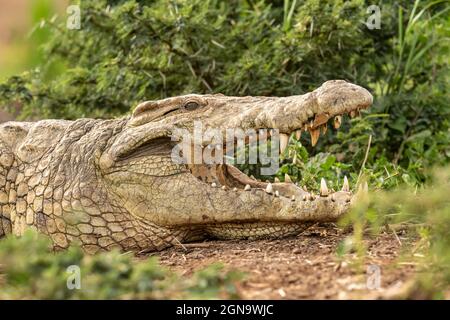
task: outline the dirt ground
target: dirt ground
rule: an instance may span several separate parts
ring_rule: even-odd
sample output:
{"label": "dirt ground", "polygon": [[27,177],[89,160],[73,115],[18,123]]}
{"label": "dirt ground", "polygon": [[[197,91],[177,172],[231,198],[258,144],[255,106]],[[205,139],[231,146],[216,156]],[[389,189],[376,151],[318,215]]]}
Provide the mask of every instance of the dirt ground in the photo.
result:
{"label": "dirt ground", "polygon": [[[404,258],[410,250],[407,237],[384,233],[375,238],[368,238],[364,240],[368,250],[368,256],[359,265],[356,253],[350,253],[337,257],[337,247],[349,234],[331,224],[312,227],[298,237],[278,240],[238,241],[210,241],[171,248],[159,253],[161,264],[181,273],[187,275],[214,262],[221,262],[229,269],[237,269],[243,271],[248,275],[238,288],[243,299],[372,299],[384,297],[404,286],[415,275],[416,263]],[[370,267],[371,264],[379,267],[380,281],[380,288],[375,290],[377,267]]]}

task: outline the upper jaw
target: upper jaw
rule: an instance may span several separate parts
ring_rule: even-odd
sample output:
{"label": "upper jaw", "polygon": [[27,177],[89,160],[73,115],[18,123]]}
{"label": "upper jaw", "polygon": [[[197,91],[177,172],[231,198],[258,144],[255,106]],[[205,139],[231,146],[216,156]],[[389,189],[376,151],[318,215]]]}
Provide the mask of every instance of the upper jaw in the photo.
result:
{"label": "upper jaw", "polygon": [[[295,96],[283,98],[279,98],[268,105],[262,106],[254,121],[255,127],[275,128],[284,134],[289,135],[294,132],[300,137],[301,131],[309,131],[314,145],[317,140],[321,130],[326,133],[327,124],[330,120],[335,128],[339,128],[341,124],[343,115],[348,114],[351,118],[360,115],[360,111],[369,108],[373,102],[373,98],[369,91],[362,87],[347,82],[342,80],[334,80],[326,82],[320,87],[312,92],[299,96]],[[243,121],[244,124],[249,122]]]}
{"label": "upper jaw", "polygon": [[[326,82],[319,88],[310,93],[304,95],[281,98],[250,98],[222,97],[206,97],[212,99],[209,108],[214,106],[214,101],[222,103],[221,107],[216,110],[208,109],[207,117],[199,117],[210,127],[216,126],[223,130],[230,128],[254,129],[265,128],[279,129],[281,133],[280,142],[281,152],[286,147],[289,136],[293,131],[297,134],[303,130],[310,132],[312,145],[316,144],[321,130],[325,131],[328,121],[334,118],[333,123],[337,129],[340,125],[340,116],[347,113],[351,116],[357,115],[361,109],[369,107],[372,102],[372,96],[366,89],[340,80]],[[342,191],[334,192],[327,192],[324,187],[319,191],[318,197],[292,184],[276,183],[270,184],[273,191],[267,190],[269,184],[242,176],[241,179],[233,178],[238,184],[236,192],[246,192],[245,188],[248,184],[252,191],[257,193],[261,192],[277,198],[289,207],[299,207],[289,203],[293,195],[296,201],[305,201],[315,203],[340,203],[340,208],[347,208],[350,198],[349,187],[344,187]],[[109,154],[103,155],[100,160],[101,167],[111,168],[120,156],[153,139],[171,136],[176,125],[168,118],[162,121],[151,122],[129,127],[124,131],[122,136],[111,146]],[[211,186],[212,182],[208,181],[209,185],[208,190],[212,193],[231,192],[233,187],[224,183],[216,186]],[[187,119],[185,124],[180,117],[174,117],[177,123],[188,128],[193,119]],[[230,112],[229,118],[222,115]],[[222,190],[223,185],[230,190]],[[305,204],[301,206],[312,207]],[[226,167],[231,170],[231,165]],[[243,180],[250,179],[247,183]]]}
{"label": "upper jaw", "polygon": [[[195,113],[191,115],[189,113],[181,114],[148,122],[151,117],[160,115],[158,109],[138,113],[140,109],[144,110],[148,103],[142,103],[136,110],[130,121],[130,127],[127,133],[137,137],[133,139],[144,142],[155,137],[154,132],[170,137],[177,128],[192,128],[196,119],[204,125],[204,129],[212,128],[221,130],[223,135],[228,128],[240,128],[244,130],[253,129],[278,129],[283,135],[289,135],[295,132],[297,136],[301,136],[301,131],[310,131],[312,144],[316,143],[321,131],[326,132],[327,122],[331,122],[335,128],[339,128],[344,114],[348,114],[352,117],[359,115],[361,110],[368,108],[372,104],[373,98],[369,91],[364,88],[342,80],[330,80],[315,90],[307,94],[287,97],[229,97],[221,95],[190,95],[162,100],[154,103],[160,105],[164,112],[181,102],[194,96],[198,102],[206,107],[200,114]],[[117,150],[123,149],[123,142],[119,140]],[[210,144],[208,140],[203,140],[203,146]],[[163,105],[166,100],[171,102],[167,106]]]}
{"label": "upper jaw", "polygon": [[[310,132],[312,145],[316,144],[321,131],[326,131],[328,121],[332,119],[335,128],[339,128],[343,114],[348,114],[352,117],[359,115],[360,111],[369,107],[372,103],[372,95],[364,88],[342,81],[332,81],[326,83],[316,90],[306,95],[281,98],[269,98],[264,101],[259,100],[258,103],[248,105],[242,116],[238,117],[239,122],[231,125],[246,129],[273,128],[277,129],[281,132],[280,141],[281,153],[287,145],[290,133],[296,132],[297,138],[299,138],[302,130]],[[341,191],[328,190],[325,179],[322,181],[320,191],[315,195],[291,183],[283,183],[279,182],[271,183],[259,181],[246,175],[230,165],[220,167],[212,168],[213,172],[219,176],[218,180],[207,181],[211,186],[210,193],[235,192],[243,192],[250,191],[256,193],[269,194],[283,203],[285,208],[322,208],[330,212],[323,217],[337,217],[347,210],[352,200],[352,195],[346,178]],[[306,202],[299,206],[288,201],[297,202]],[[225,175],[224,180],[219,177]],[[296,215],[291,213],[290,218]]]}

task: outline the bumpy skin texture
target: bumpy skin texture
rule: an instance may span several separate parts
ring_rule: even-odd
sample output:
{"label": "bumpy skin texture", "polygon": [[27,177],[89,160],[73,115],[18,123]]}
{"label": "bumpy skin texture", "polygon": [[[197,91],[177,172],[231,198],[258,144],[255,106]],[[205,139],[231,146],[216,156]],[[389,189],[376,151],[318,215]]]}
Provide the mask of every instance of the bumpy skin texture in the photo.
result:
{"label": "bumpy skin texture", "polygon": [[[279,237],[298,233],[313,222],[335,220],[348,210],[351,195],[347,190],[315,197],[291,183],[273,183],[273,193],[266,193],[267,183],[251,179],[230,166],[190,166],[173,162],[170,154],[175,143],[169,139],[176,127],[192,130],[194,120],[202,121],[204,128],[240,128],[244,129],[275,128],[286,134],[302,128],[315,132],[332,117],[366,108],[372,103],[372,95],[365,89],[341,80],[327,82],[312,92],[301,96],[281,97],[229,97],[221,95],[189,95],[141,103],[131,116],[113,120],[80,119],[75,121],[45,120],[32,123],[22,122],[9,122],[0,124],[0,238],[8,234],[21,235],[29,227],[50,236],[56,248],[67,248],[72,241],[79,241],[88,254],[117,247],[123,250],[142,251],[159,250],[169,246],[210,236],[221,238],[240,238]],[[248,181],[252,190],[243,190]]]}

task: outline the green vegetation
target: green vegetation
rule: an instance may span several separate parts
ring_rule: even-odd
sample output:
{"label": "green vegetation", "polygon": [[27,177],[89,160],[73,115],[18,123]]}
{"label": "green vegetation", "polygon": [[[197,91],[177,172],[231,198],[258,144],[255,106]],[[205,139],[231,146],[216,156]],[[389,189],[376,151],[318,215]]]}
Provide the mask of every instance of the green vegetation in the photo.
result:
{"label": "green vegetation", "polygon": [[350,237],[348,243],[354,244],[343,249],[343,253],[355,250],[363,260],[366,250],[361,240],[365,234],[378,235],[382,230],[391,233],[396,233],[400,231],[406,231],[409,237],[415,240],[412,248],[407,252],[408,258],[416,258],[418,266],[417,282],[404,294],[403,298],[444,298],[443,291],[450,289],[450,203],[448,195],[450,188],[450,168],[435,170],[430,176],[429,182],[419,189],[404,186],[393,191],[374,192],[368,197],[360,194],[357,204],[349,215],[342,219],[341,226],[353,226],[353,233]]}
{"label": "green vegetation", "polygon": [[[157,258],[153,257],[138,260],[131,254],[123,254],[117,251],[103,253],[93,256],[85,255],[78,246],[73,246],[68,250],[56,253],[51,252],[49,239],[32,231],[28,231],[22,238],[10,237],[0,242],[0,256],[1,266],[0,285],[2,289],[0,293],[0,299],[206,299],[235,299],[239,297],[234,283],[242,277],[241,273],[233,271],[224,272],[222,265],[215,264],[197,272],[188,278],[182,278],[159,265]],[[80,287],[76,287],[75,273],[71,266],[79,267],[80,274]]]}
{"label": "green vegetation", "polygon": [[[426,256],[423,268],[429,271],[438,268],[434,280],[421,276],[419,282],[435,298],[450,282],[450,235],[448,193],[448,170],[434,177],[429,173],[433,167],[447,166],[450,162],[449,35],[449,1],[384,1],[381,6],[381,29],[370,30],[364,23],[370,14],[365,11],[372,2],[362,0],[338,1],[300,0],[269,1],[255,0],[220,1],[216,0],[170,1],[99,0],[81,2],[81,30],[66,29],[66,16],[46,21],[45,26],[48,30],[41,53],[44,58],[36,69],[0,82],[0,105],[8,105],[17,100],[22,106],[21,119],[47,118],[112,117],[127,113],[141,101],[194,92],[201,93],[220,92],[231,95],[288,95],[306,93],[329,79],[345,79],[368,88],[374,94],[374,106],[360,118],[346,119],[338,134],[331,127],[313,150],[305,134],[299,142],[293,138],[283,157],[278,177],[282,181],[285,174],[315,190],[321,177],[325,177],[332,188],[339,189],[346,174],[354,189],[364,178],[372,191],[382,190],[353,211],[346,223],[353,225],[355,244],[361,253],[361,235],[368,231],[374,233],[393,224],[406,225]],[[29,252],[37,261],[23,262],[23,267],[6,270],[7,288],[19,288],[24,296],[34,296],[32,290],[42,285],[41,280],[21,274],[32,268],[44,276],[59,279],[54,272],[77,260],[92,272],[103,259],[116,259],[118,263],[107,267],[113,278],[122,267],[131,284],[109,284],[106,277],[94,277],[92,281],[105,282],[98,287],[117,286],[113,297],[148,297],[139,288],[139,278],[154,279],[151,297],[172,297],[166,293],[173,284],[169,275],[152,260],[129,267],[130,258],[114,252],[101,258],[83,257],[77,248],[65,253],[59,253],[56,260],[45,254]],[[216,270],[202,275],[212,288],[227,287],[228,277],[218,278]],[[89,292],[66,293],[48,287],[42,297],[92,297]],[[5,258],[5,247],[16,245],[11,241],[1,245],[0,259]],[[257,176],[256,166],[243,167],[247,173]],[[190,287],[186,296],[199,294]],[[55,74],[55,65],[65,69]],[[186,288],[184,279],[177,285]],[[21,259],[13,254],[10,259]]]}
{"label": "green vegetation", "polygon": [[[6,76],[10,76],[22,71],[41,67],[47,59],[45,53],[38,49],[48,41],[52,32],[45,22],[51,20],[56,12],[56,0],[29,0],[27,5],[29,9],[25,12],[21,11],[17,13],[16,22],[19,26],[11,26],[18,27],[23,32],[19,32],[13,28],[12,30],[13,36],[9,41],[8,45],[1,45],[0,64],[0,78]],[[54,62],[46,68],[46,76],[49,77],[61,71],[58,63]],[[9,31],[3,24],[1,29],[5,28],[1,33]],[[28,25],[31,30],[26,30]],[[21,8],[19,3],[18,8]]]}

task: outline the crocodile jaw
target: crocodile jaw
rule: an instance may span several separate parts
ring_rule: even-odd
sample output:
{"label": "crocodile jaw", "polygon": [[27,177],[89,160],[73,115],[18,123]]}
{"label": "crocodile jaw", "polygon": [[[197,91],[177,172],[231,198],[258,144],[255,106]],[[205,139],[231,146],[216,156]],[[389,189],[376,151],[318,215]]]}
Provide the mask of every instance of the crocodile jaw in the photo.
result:
{"label": "crocodile jaw", "polygon": [[[118,195],[126,209],[138,219],[176,230],[196,230],[220,238],[236,238],[277,237],[298,233],[313,222],[322,221],[335,221],[347,211],[352,200],[348,185],[338,192],[329,191],[324,182],[317,196],[291,183],[268,183],[255,180],[229,165],[220,165],[212,167],[174,164],[169,155],[172,145],[169,139],[175,127],[192,128],[194,119],[202,121],[206,128],[218,128],[223,129],[237,127],[247,129],[274,128],[280,130],[282,138],[300,130],[310,131],[313,145],[329,120],[333,119],[335,127],[339,127],[341,114],[355,115],[372,104],[372,96],[364,88],[342,81],[329,81],[316,90],[306,95],[282,98],[252,97],[227,97],[219,95],[192,95],[142,103],[137,107],[126,128],[98,162],[104,176],[112,182],[111,193]],[[200,106],[199,110],[187,112],[179,107],[193,101]],[[198,171],[208,170],[206,176]],[[226,117],[227,112],[233,116]],[[124,171],[117,169],[127,167]]]}

